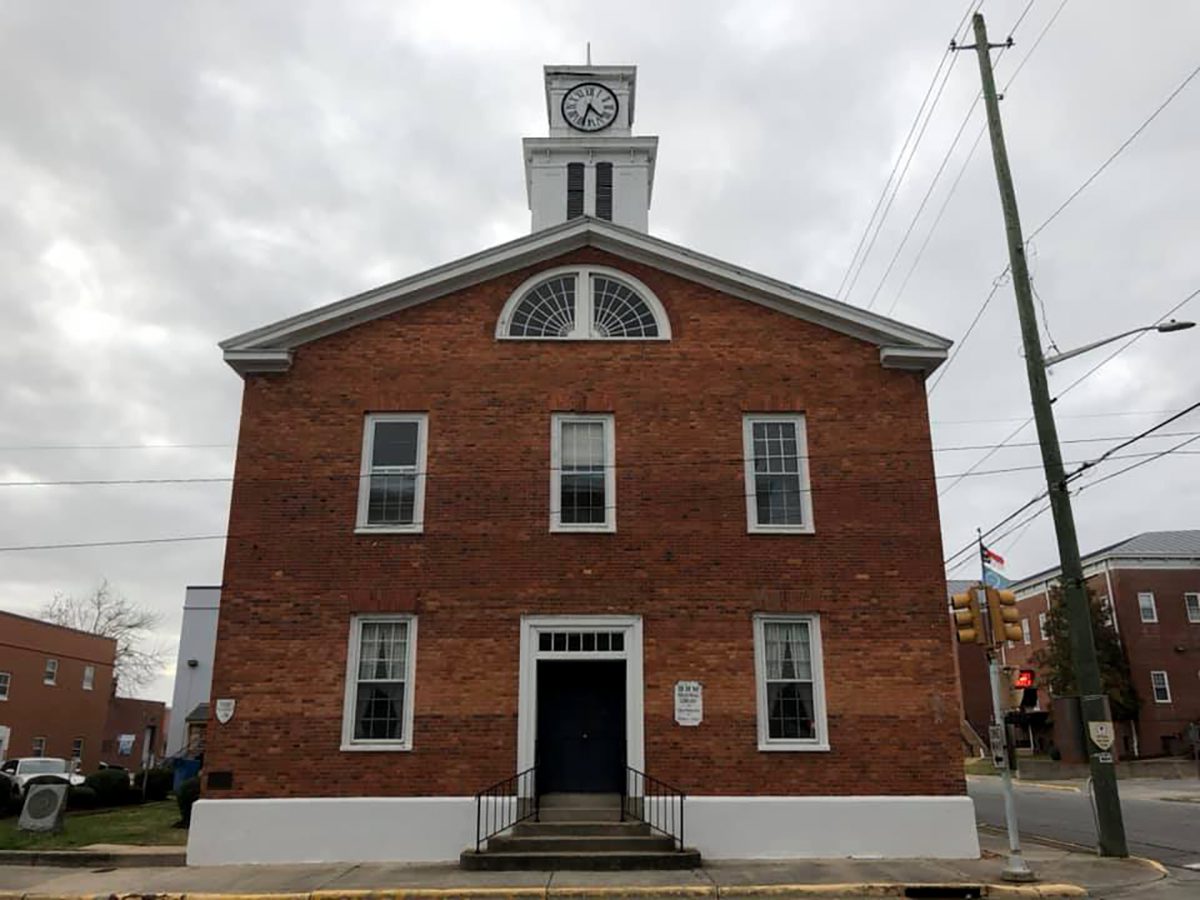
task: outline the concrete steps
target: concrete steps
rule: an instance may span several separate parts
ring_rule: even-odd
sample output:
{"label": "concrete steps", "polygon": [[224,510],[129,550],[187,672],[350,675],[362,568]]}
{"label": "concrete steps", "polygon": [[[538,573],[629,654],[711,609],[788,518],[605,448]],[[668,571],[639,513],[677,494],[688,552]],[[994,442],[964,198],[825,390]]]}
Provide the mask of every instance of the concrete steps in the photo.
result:
{"label": "concrete steps", "polygon": [[538,821],[526,820],[502,834],[491,837],[484,851],[466,850],[460,855],[460,867],[469,870],[542,870],[555,869],[578,870],[681,869],[697,868],[701,863],[698,850],[677,850],[674,839],[653,831],[643,822],[621,820],[619,794],[551,794],[541,797]]}

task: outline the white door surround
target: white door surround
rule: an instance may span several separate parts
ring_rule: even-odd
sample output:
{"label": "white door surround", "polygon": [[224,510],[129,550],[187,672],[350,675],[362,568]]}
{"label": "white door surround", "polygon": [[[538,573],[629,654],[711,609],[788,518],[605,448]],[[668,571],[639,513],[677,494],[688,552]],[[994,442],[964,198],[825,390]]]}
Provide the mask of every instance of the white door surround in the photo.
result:
{"label": "white door surround", "polygon": [[[626,759],[628,765],[644,771],[644,694],[642,621],[640,616],[584,615],[580,616],[523,616],[521,622],[519,675],[518,726],[516,771],[521,772],[533,766],[537,731],[537,664],[539,660],[624,660],[626,685]],[[583,649],[581,645],[566,649],[542,648],[542,636],[563,634],[597,635],[588,642],[593,649]],[[622,634],[622,647],[618,649],[598,649],[600,635]]]}

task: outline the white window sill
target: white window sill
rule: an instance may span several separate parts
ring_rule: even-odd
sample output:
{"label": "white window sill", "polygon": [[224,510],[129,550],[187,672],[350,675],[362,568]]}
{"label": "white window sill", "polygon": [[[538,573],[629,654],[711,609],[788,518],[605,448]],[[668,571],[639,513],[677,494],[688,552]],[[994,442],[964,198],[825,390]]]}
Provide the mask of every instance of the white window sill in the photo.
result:
{"label": "white window sill", "polygon": [[759,752],[828,752],[832,749],[828,743],[777,740],[773,741],[760,741],[758,747]]}
{"label": "white window sill", "polygon": [[364,742],[341,743],[340,751],[345,752],[403,752],[412,751],[411,743],[403,742]]}
{"label": "white window sill", "polygon": [[423,525],[360,525],[355,526],[355,534],[418,534],[423,533]]}
{"label": "white window sill", "polygon": [[1156,698],[1154,702],[1158,705],[1163,705],[1163,706],[1172,704],[1172,700],[1160,700]]}
{"label": "white window sill", "polygon": [[551,524],[549,529],[551,533],[615,533],[617,529],[615,523],[607,525],[573,525]]}
{"label": "white window sill", "polygon": [[809,525],[794,526],[778,525],[762,525],[750,524],[747,528],[747,533],[752,534],[814,534],[815,530],[813,526]]}

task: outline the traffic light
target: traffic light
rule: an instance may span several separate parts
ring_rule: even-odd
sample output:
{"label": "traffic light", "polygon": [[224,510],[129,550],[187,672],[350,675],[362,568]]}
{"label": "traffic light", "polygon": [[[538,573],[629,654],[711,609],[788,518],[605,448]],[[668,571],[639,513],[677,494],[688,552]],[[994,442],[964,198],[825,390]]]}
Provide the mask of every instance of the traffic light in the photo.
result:
{"label": "traffic light", "polygon": [[1016,707],[1020,709],[1037,707],[1038,702],[1035,671],[1031,669],[1018,669],[1012,683],[1013,690],[1018,698]]}
{"label": "traffic light", "polygon": [[1002,641],[1023,641],[1023,633],[1019,623],[1020,617],[1015,594],[1011,591],[986,588],[989,615],[992,628],[992,637],[997,644]]}
{"label": "traffic light", "polygon": [[973,643],[984,644],[985,640],[982,617],[975,588],[965,592],[952,595],[951,600],[957,636],[959,643]]}

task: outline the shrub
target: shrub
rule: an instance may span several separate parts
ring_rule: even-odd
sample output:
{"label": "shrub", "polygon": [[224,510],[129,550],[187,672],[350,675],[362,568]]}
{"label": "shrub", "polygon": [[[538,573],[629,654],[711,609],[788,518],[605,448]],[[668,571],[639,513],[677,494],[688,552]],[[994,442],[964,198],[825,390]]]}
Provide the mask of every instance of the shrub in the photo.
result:
{"label": "shrub", "polygon": [[95,808],[98,804],[98,797],[95,790],[85,785],[81,786],[71,785],[68,791],[68,800],[67,809],[72,810],[83,810]]}
{"label": "shrub", "polygon": [[98,806],[105,807],[118,806],[138,801],[139,796],[133,794],[130,788],[128,772],[120,769],[102,769],[88,776],[85,781],[85,786],[95,792]]}
{"label": "shrub", "polygon": [[140,799],[143,795],[143,782],[145,782],[144,799],[153,802],[164,800],[170,792],[173,782],[173,773],[171,769],[163,768],[152,768],[154,769],[140,771],[134,776],[133,785],[133,791]]}
{"label": "shrub", "polygon": [[184,827],[189,827],[193,803],[200,798],[201,784],[199,776],[194,776],[182,782],[176,795],[181,817],[181,822]]}
{"label": "shrub", "polygon": [[1048,753],[1050,759],[1054,761],[1061,761],[1061,753],[1056,746],[1051,746]]}

